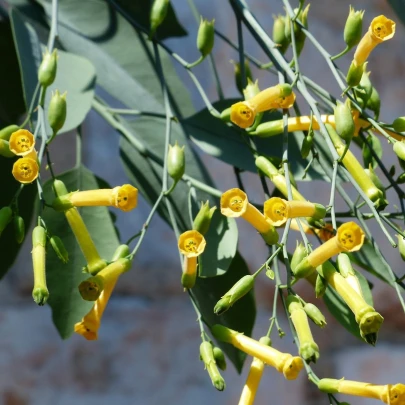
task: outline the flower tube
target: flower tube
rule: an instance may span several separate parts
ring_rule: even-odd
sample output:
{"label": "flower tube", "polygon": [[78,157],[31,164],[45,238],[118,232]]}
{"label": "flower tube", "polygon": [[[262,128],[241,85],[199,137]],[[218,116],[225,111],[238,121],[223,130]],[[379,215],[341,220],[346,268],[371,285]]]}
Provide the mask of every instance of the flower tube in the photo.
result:
{"label": "flower tube", "polygon": [[193,287],[195,283],[197,275],[197,257],[202,254],[204,250],[206,245],[206,241],[202,234],[195,230],[190,230],[185,232],[179,236],[178,245],[179,250],[185,257],[183,267],[183,272],[181,281],[184,288],[189,289]]}
{"label": "flower tube", "polygon": [[220,340],[231,344],[235,347],[248,354],[259,359],[265,363],[277,369],[277,371],[281,372],[287,380],[292,380],[297,378],[299,373],[303,367],[303,362],[301,358],[297,356],[293,357],[291,354],[279,352],[278,350],[259,342],[239,332],[230,329],[221,325],[217,324],[210,329],[215,337]]}
{"label": "flower tube", "polygon": [[289,201],[276,197],[274,197],[267,200],[264,204],[264,215],[269,222],[274,226],[280,226],[286,223],[288,218],[306,217],[310,217],[315,220],[323,219],[326,214],[326,210],[324,206],[320,204],[302,201]]}
{"label": "flower tube", "polygon": [[365,235],[362,229],[355,222],[347,222],[339,227],[335,236],[314,250],[300,263],[296,267],[294,273],[295,277],[299,278],[306,277],[315,271],[316,268],[332,257],[342,252],[351,252],[359,250],[362,246],[364,241]]}
{"label": "flower tube", "polygon": [[231,106],[231,113],[230,118],[232,122],[242,128],[249,128],[253,123],[257,113],[263,112],[272,108],[271,106],[273,102],[283,97],[287,97],[291,94],[292,90],[291,86],[288,84],[279,84],[277,85],[263,90],[253,97],[247,100],[236,103]]}
{"label": "flower tube", "polygon": [[221,212],[224,215],[228,217],[241,217],[251,224],[262,236],[266,243],[270,245],[277,243],[278,239],[278,234],[275,229],[259,210],[249,203],[247,195],[241,190],[237,188],[233,188],[222,194],[220,202]]}
{"label": "flower tube", "polygon": [[134,209],[137,205],[137,201],[138,189],[126,183],[125,185],[119,186],[112,189],[104,189],[80,191],[70,193],[56,198],[53,202],[53,208],[58,211],[64,211],[72,207],[87,206],[113,206],[126,212]]}
{"label": "flower tube", "polygon": [[[253,405],[255,400],[256,394],[258,388],[264,371],[265,363],[261,360],[257,358],[254,358],[251,364],[247,378],[241,394],[241,396],[238,405]],[[263,337],[259,339],[259,343],[269,346],[271,345],[271,340],[267,337]]]}
{"label": "flower tube", "polygon": [[360,382],[341,379],[340,380],[327,378],[319,380],[318,387],[320,391],[332,394],[339,393],[370,398],[378,399],[389,405],[401,405],[405,404],[405,385],[400,383],[394,385],[390,384],[384,385],[377,385],[369,383]]}

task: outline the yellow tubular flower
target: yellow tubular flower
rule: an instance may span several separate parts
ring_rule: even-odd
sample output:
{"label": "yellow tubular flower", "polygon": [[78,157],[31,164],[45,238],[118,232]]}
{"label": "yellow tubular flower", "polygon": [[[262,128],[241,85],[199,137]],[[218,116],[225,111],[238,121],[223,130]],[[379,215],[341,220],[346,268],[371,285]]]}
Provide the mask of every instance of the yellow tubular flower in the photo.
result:
{"label": "yellow tubular flower", "polygon": [[224,215],[228,217],[241,217],[251,224],[262,236],[266,242],[266,243],[271,244],[277,243],[278,239],[278,234],[275,229],[259,210],[249,203],[247,195],[241,190],[237,188],[233,188],[222,194],[220,202],[221,212]]}
{"label": "yellow tubular flower", "polygon": [[[256,394],[258,388],[264,371],[265,363],[261,360],[257,358],[254,358],[251,365],[238,405],[253,405],[255,400]],[[267,337],[262,337],[259,342],[266,345],[270,346],[271,340]]]}
{"label": "yellow tubular flower", "polygon": [[358,45],[353,59],[356,65],[359,66],[363,64],[367,59],[372,50],[380,43],[386,41],[390,39],[394,36],[396,26],[395,22],[387,18],[383,15],[380,15],[372,20],[372,21],[367,32],[363,37]]}
{"label": "yellow tubular flower", "polygon": [[289,201],[276,197],[268,199],[264,204],[264,214],[267,220],[274,226],[281,226],[286,222],[288,218],[307,217],[311,217],[316,220],[325,218],[326,210],[324,206],[315,203],[300,201]]}
{"label": "yellow tubular flower", "polygon": [[107,189],[91,190],[74,192],[64,196],[56,198],[53,203],[53,207],[57,210],[63,211],[75,206],[113,206],[126,212],[134,209],[137,205],[137,201],[138,189],[126,183],[125,185],[116,187],[112,189]]}
{"label": "yellow tubular flower", "polygon": [[341,380],[325,378],[320,380],[318,383],[318,388],[322,391],[328,393],[339,393],[370,398],[378,399],[389,405],[405,405],[405,384],[396,384],[378,385],[367,383],[347,380],[341,379]]}
{"label": "yellow tubular flower", "polygon": [[242,128],[249,128],[253,123],[257,113],[266,111],[272,108],[272,103],[281,98],[289,96],[292,91],[291,86],[287,84],[280,84],[266,89],[260,92],[253,97],[247,100],[236,103],[231,106],[231,114],[230,118],[232,122]]}
{"label": "yellow tubular flower", "polygon": [[332,238],[311,252],[296,268],[294,273],[297,278],[305,277],[314,272],[316,268],[332,257],[342,252],[351,252],[359,250],[362,246],[364,241],[365,235],[362,229],[354,222],[349,222],[340,226],[337,231],[337,235]]}
{"label": "yellow tubular flower", "polygon": [[231,344],[235,347],[248,354],[261,360],[265,363],[277,369],[277,371],[281,372],[287,380],[291,380],[296,379],[303,366],[303,362],[301,358],[297,356],[293,357],[291,354],[279,352],[279,351],[255,340],[238,332],[217,324],[210,329],[215,337],[220,340]]}
{"label": "yellow tubular flower", "polygon": [[10,136],[9,143],[10,150],[16,155],[21,156],[27,156],[30,152],[34,150],[35,143],[35,139],[33,135],[30,131],[23,129],[19,129]]}
{"label": "yellow tubular flower", "polygon": [[288,96],[279,98],[272,103],[270,108],[273,109],[287,109],[291,108],[294,104],[296,99],[296,96],[294,92],[293,92]]}
{"label": "yellow tubular flower", "polygon": [[27,157],[22,157],[17,160],[13,165],[12,174],[16,180],[23,184],[27,184],[31,183],[36,180],[39,174],[39,166],[37,160]]}

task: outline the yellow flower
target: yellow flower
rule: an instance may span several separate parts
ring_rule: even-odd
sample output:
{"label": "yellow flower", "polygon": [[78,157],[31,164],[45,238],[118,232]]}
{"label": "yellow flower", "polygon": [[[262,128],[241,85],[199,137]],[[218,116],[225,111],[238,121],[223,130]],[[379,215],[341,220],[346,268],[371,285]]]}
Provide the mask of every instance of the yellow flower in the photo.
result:
{"label": "yellow flower", "polygon": [[241,217],[251,224],[262,236],[268,244],[273,244],[278,242],[278,235],[276,231],[269,221],[267,221],[263,214],[260,213],[253,205],[249,203],[247,195],[241,190],[237,188],[233,188],[223,193],[220,201],[221,213],[228,217]]}
{"label": "yellow flower", "polygon": [[325,378],[320,380],[318,383],[318,387],[321,391],[329,393],[339,393],[370,398],[378,399],[389,405],[405,405],[405,384],[396,384],[378,385],[367,383],[347,380],[341,379],[341,380]]}
{"label": "yellow flower", "polygon": [[280,84],[266,89],[260,92],[253,97],[247,100],[236,103],[231,106],[231,113],[230,118],[232,122],[242,128],[249,128],[253,123],[257,113],[266,111],[272,108],[272,103],[281,98],[289,96],[292,91],[291,86],[287,84]]}
{"label": "yellow flower", "polygon": [[291,94],[285,97],[282,97],[274,101],[271,105],[271,109],[286,109],[290,108],[294,105],[296,98],[296,96],[294,92],[291,93]]}
{"label": "yellow flower", "polygon": [[296,356],[294,357],[290,354],[280,352],[272,347],[268,346],[238,332],[217,324],[210,329],[215,337],[220,340],[231,344],[235,347],[248,354],[261,360],[265,363],[277,369],[277,371],[281,372],[287,380],[291,380],[296,379],[303,366],[303,362],[301,358]]}
{"label": "yellow flower", "polygon": [[361,66],[367,59],[372,50],[380,43],[387,40],[391,39],[394,35],[396,26],[395,22],[387,18],[383,15],[380,15],[372,20],[372,21],[367,32],[363,37],[357,47],[356,51],[354,55],[354,61],[357,66]]}
{"label": "yellow flower", "polygon": [[180,235],[178,242],[178,247],[180,251],[185,257],[183,266],[182,283],[183,287],[189,289],[194,286],[197,274],[197,257],[202,254],[204,250],[206,245],[206,241],[202,234],[195,230],[189,230]]}
{"label": "yellow flower", "polygon": [[35,143],[35,139],[33,135],[30,131],[23,129],[19,129],[10,136],[9,143],[10,150],[16,155],[21,156],[27,156],[30,152],[34,150]]}
{"label": "yellow flower", "polygon": [[264,204],[264,214],[266,219],[274,226],[281,226],[286,222],[288,218],[307,217],[311,217],[316,220],[324,218],[326,211],[325,207],[319,204],[303,201],[289,201],[276,197],[268,199]]}
{"label": "yellow flower", "polygon": [[81,335],[88,340],[98,340],[98,330],[100,326],[102,316],[107,305],[112,292],[118,278],[118,275],[116,278],[112,278],[107,281],[101,294],[88,314],[83,317],[82,321],[75,324],[74,329],[75,332]]}
{"label": "yellow flower", "polygon": [[23,184],[28,184],[33,182],[38,177],[39,173],[39,166],[36,160],[28,157],[22,157],[17,160],[13,165],[12,174],[16,180]]}

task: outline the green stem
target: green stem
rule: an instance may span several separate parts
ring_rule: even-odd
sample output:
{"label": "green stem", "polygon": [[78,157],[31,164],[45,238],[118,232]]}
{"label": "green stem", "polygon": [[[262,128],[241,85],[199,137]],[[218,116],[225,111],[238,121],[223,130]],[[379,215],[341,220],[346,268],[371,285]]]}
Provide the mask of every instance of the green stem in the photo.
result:
{"label": "green stem", "polygon": [[347,45],[345,49],[338,54],[334,56],[333,55],[330,59],[333,61],[343,56],[349,52],[351,48]]}

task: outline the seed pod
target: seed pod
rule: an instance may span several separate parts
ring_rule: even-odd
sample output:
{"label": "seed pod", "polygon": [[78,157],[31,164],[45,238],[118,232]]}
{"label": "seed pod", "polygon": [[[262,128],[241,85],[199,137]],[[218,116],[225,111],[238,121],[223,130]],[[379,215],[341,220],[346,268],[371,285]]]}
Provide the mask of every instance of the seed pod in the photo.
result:
{"label": "seed pod", "polygon": [[20,244],[23,242],[25,235],[25,224],[24,220],[21,216],[17,215],[16,214],[13,221],[15,238],[18,244]]}
{"label": "seed pod", "polygon": [[326,325],[326,320],[324,316],[317,306],[311,303],[306,303],[304,306],[304,310],[308,316],[314,323],[322,328]]}
{"label": "seed pod", "polygon": [[55,135],[63,126],[65,122],[66,118],[67,111],[66,100],[66,92],[61,95],[57,89],[52,96],[51,100],[49,104],[48,113],[48,118],[49,124],[52,129]]}
{"label": "seed pod", "polygon": [[344,30],[344,40],[347,45],[349,49],[353,47],[359,43],[362,37],[362,24],[363,20],[364,10],[360,11],[356,11],[350,6],[349,16],[347,18]]}
{"label": "seed pod", "polygon": [[0,209],[0,237],[2,233],[11,220],[12,214],[12,209],[9,207],[7,206]]}
{"label": "seed pod", "polygon": [[405,239],[400,235],[396,235],[398,239],[398,247],[400,254],[401,257],[404,262],[405,260]]}
{"label": "seed pod", "polygon": [[7,141],[8,141],[13,133],[20,129],[20,127],[16,125],[10,125],[0,130],[0,139]]}
{"label": "seed pod", "polygon": [[[243,94],[244,84],[242,79],[240,63],[236,62],[233,62],[234,66],[235,84],[240,93]],[[247,59],[245,59],[244,63],[245,71],[246,83],[250,83],[253,79],[249,64]]]}
{"label": "seed pod", "polygon": [[152,5],[150,16],[150,37],[152,37],[156,31],[158,27],[162,24],[167,14],[170,2],[169,0],[154,0],[153,4]]}
{"label": "seed pod", "polygon": [[42,86],[47,87],[51,85],[54,81],[56,76],[57,68],[57,51],[55,48],[51,54],[47,49],[43,55],[43,59],[39,68],[38,73],[38,81]]}
{"label": "seed pod", "polygon": [[224,353],[219,347],[214,346],[213,349],[214,358],[217,365],[221,370],[225,371],[227,367],[226,360]]}
{"label": "seed pod", "polygon": [[217,208],[218,207],[214,206],[210,208],[208,199],[205,203],[201,203],[200,211],[198,213],[193,222],[193,229],[204,235],[208,232],[213,214]]}
{"label": "seed pod", "polygon": [[277,49],[283,54],[285,53],[288,47],[290,42],[285,33],[285,17],[281,15],[279,15],[274,19],[273,30],[273,34],[272,38],[278,47]]}
{"label": "seed pod", "polygon": [[214,36],[215,38],[214,26],[215,20],[209,21],[205,19],[201,18],[200,24],[197,37],[197,47],[203,57],[206,57],[211,51],[214,45]]}
{"label": "seed pod", "polygon": [[404,132],[405,130],[405,117],[400,117],[396,119],[395,119],[391,126],[392,126],[395,131],[400,132]]}
{"label": "seed pod", "polygon": [[370,80],[369,76],[371,72],[367,72],[366,70],[368,62],[365,62],[363,66],[363,74],[359,84],[356,88],[354,88],[355,93],[357,101],[360,102],[361,106],[364,107],[368,104],[367,103],[371,96],[373,88],[372,84]]}
{"label": "seed pod", "polygon": [[50,243],[54,251],[59,259],[65,264],[67,263],[69,259],[67,250],[66,249],[62,241],[59,237],[54,235],[50,239]]}
{"label": "seed pod", "polygon": [[175,181],[179,181],[184,174],[185,170],[185,158],[184,147],[179,147],[176,141],[175,146],[169,145],[167,165],[168,175]]}
{"label": "seed pod", "polygon": [[354,60],[352,62],[349,68],[346,78],[347,83],[349,87],[353,87],[357,86],[360,82],[363,74],[363,65],[361,65],[357,66]]}
{"label": "seed pod", "polygon": [[393,149],[394,153],[402,160],[405,161],[405,141],[396,141],[394,144]]}
{"label": "seed pod", "polygon": [[351,111],[346,102],[345,104],[338,101],[337,106],[334,111],[336,130],[340,137],[345,140],[346,143],[350,143],[354,135],[355,130],[355,126]]}
{"label": "seed pod", "polygon": [[10,146],[8,141],[1,139],[0,140],[0,156],[6,157],[8,158],[15,157],[15,154],[10,150]]}
{"label": "seed pod", "polygon": [[371,95],[367,102],[367,103],[366,107],[372,111],[374,112],[374,119],[378,119],[380,112],[381,101],[380,98],[379,94],[375,87],[373,86]]}

